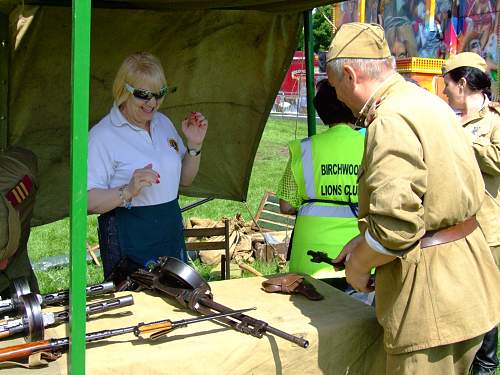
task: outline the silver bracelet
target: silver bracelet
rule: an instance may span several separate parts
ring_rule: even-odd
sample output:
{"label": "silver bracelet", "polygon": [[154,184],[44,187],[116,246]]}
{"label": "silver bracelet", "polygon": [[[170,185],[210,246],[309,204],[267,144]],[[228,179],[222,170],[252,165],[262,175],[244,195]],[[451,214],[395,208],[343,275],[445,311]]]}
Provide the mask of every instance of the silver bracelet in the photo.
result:
{"label": "silver bracelet", "polygon": [[125,194],[124,190],[128,188],[128,184],[125,184],[118,189],[119,193],[119,197],[121,201],[121,207],[125,207],[125,208],[129,209],[132,207],[131,200],[132,202],[132,198],[131,196],[128,200],[125,196]]}

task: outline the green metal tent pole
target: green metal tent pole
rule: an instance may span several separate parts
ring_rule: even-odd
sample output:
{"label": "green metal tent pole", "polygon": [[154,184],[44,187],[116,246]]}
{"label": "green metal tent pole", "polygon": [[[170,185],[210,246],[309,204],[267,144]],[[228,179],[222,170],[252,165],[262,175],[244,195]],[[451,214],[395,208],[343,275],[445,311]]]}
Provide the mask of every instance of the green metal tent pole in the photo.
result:
{"label": "green metal tent pole", "polygon": [[315,92],[314,87],[314,60],[313,41],[312,18],[312,10],[308,10],[303,12],[304,22],[304,45],[306,64],[306,79],[307,101],[307,110],[308,132],[308,136],[316,135],[316,114],[313,102]]}
{"label": "green metal tent pole", "polygon": [[85,336],[86,312],[85,308],[86,298],[85,292],[87,267],[86,260],[87,210],[87,149],[89,114],[90,41],[91,9],[91,0],[72,0],[72,78],[71,93],[72,97],[71,114],[71,193],[70,216],[70,340],[69,368],[68,373],[73,374],[85,374]]}

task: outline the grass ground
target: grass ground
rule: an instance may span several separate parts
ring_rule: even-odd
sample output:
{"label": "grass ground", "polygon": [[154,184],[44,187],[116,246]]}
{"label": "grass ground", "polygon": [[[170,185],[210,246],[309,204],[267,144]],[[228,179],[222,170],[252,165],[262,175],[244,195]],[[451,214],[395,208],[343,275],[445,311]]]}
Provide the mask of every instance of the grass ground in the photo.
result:
{"label": "grass ground", "polygon": [[[221,200],[215,200],[190,210],[184,213],[184,219],[191,217],[198,217],[218,220],[223,217],[233,217],[240,212],[247,221],[251,219],[250,213],[255,214],[261,199],[266,191],[275,191],[288,157],[287,144],[290,140],[307,136],[307,123],[298,121],[275,119],[270,118],[266,125],[256,156],[248,190],[247,203]],[[31,234],[29,242],[29,253],[33,263],[50,256],[68,255],[69,247],[69,220],[65,219],[46,225],[33,228]],[[37,271],[36,273],[43,293],[64,289],[69,286],[69,267],[59,267],[50,269],[50,271]],[[89,263],[87,282],[91,284],[101,282],[103,277],[101,268]],[[96,216],[88,216],[88,242],[95,245],[98,241],[96,227]],[[193,198],[181,196],[180,203],[182,207],[197,200]],[[269,273],[265,264],[257,264],[264,273]],[[200,273],[205,274],[206,270],[200,268]],[[319,131],[323,130],[318,126]]]}

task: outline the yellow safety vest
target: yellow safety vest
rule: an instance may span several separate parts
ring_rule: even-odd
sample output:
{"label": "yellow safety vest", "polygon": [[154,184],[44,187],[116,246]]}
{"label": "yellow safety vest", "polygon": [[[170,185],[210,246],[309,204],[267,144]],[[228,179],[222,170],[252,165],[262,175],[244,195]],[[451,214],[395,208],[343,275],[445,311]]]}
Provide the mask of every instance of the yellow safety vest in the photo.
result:
{"label": "yellow safety vest", "polygon": [[323,251],[334,259],[349,240],[359,234],[357,223],[357,207],[358,197],[357,176],[363,154],[364,136],[345,124],[338,124],[323,133],[301,140],[292,141],[289,145],[289,149],[291,157],[291,169],[298,188],[298,195],[304,202],[298,210],[292,243],[289,268],[291,272],[298,272],[305,273],[317,278],[342,277],[344,272],[335,272],[331,266],[324,263],[318,264],[310,261],[311,257],[306,254],[308,250]]}

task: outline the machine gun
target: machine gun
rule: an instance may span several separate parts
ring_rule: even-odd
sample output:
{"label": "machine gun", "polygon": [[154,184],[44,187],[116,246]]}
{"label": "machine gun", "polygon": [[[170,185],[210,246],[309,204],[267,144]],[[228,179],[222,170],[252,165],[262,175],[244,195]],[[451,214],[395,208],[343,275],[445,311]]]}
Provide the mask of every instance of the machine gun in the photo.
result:
{"label": "machine gun", "polygon": [[[23,278],[13,279],[12,286],[12,296],[10,299],[0,300],[0,316],[1,316],[12,311],[16,311],[20,314],[22,314],[24,308],[20,298],[22,296],[31,293],[27,280]],[[69,300],[69,291],[65,290],[57,292],[43,295],[36,294],[38,301],[41,306],[54,305],[64,303]],[[106,282],[99,284],[93,285],[86,287],[86,293],[88,297],[113,292],[115,291],[115,286],[113,282]]]}
{"label": "machine gun", "polygon": [[[183,306],[195,311],[205,314],[212,313],[212,310],[225,313],[233,312],[233,310],[214,301],[211,291],[209,286],[194,269],[177,259],[169,257],[161,257],[155,265],[149,270],[140,269],[133,273],[130,277],[132,281],[138,284],[143,288],[155,290],[162,292],[169,296],[174,298]],[[309,347],[309,342],[303,338],[289,334],[271,326],[267,323],[244,314],[238,313],[228,318],[219,317],[217,320],[230,326],[240,332],[251,335],[258,338],[262,338],[264,334],[269,333],[290,341],[304,348]]]}
{"label": "machine gun", "polygon": [[[17,319],[8,319],[0,320],[0,339],[12,336],[16,334],[23,333],[27,342],[39,340],[43,340],[44,336],[44,329],[65,322],[69,320],[69,309],[65,309],[61,311],[52,313],[52,312],[45,313],[41,312],[40,306],[36,294],[30,293],[20,297],[20,300],[23,305],[24,313],[22,317]],[[127,295],[122,297],[110,299],[95,303],[89,304],[86,307],[87,318],[88,316],[125,306],[133,305],[133,299],[132,295]]]}
{"label": "machine gun", "polygon": [[[122,328],[104,330],[86,334],[86,341],[87,343],[105,339],[112,337],[129,333],[133,333],[137,337],[147,333],[151,333],[150,340],[156,340],[166,335],[175,329],[188,326],[190,324],[236,315],[256,308],[249,308],[247,309],[235,310],[230,312],[214,314],[205,316],[175,321],[168,319],[147,323],[139,323],[138,325]],[[69,344],[69,337],[64,338],[44,340],[23,344],[8,347],[0,349],[0,362],[16,360],[26,358],[33,354],[40,352],[61,353],[67,351]]]}

